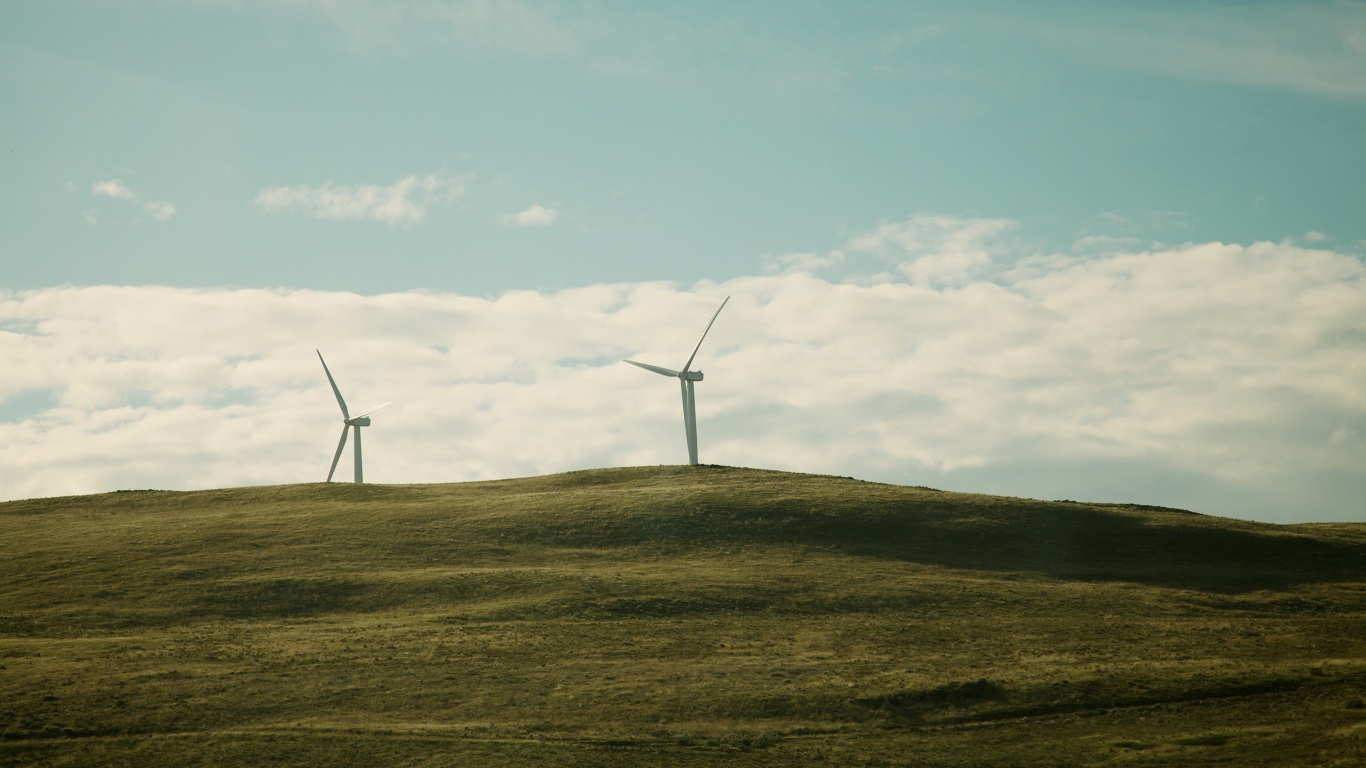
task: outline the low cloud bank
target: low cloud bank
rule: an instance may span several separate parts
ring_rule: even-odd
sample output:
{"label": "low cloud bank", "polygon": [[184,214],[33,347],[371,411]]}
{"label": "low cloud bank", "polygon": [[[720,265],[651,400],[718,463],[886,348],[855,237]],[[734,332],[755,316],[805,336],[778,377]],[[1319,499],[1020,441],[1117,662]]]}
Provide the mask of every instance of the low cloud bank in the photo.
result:
{"label": "low cloud bank", "polygon": [[[853,238],[842,251],[774,258],[771,273],[682,288],[662,283],[599,285],[551,293],[511,292],[493,299],[418,292],[372,296],[312,291],[90,287],[0,293],[0,353],[8,362],[0,390],[0,499],[151,487],[182,489],[322,480],[330,462],[341,418],[313,349],[321,348],[350,406],[359,409],[393,399],[365,435],[367,480],[398,483],[497,478],[589,467],[686,462],[678,394],[671,382],[618,362],[622,356],[678,368],[722,295],[733,295],[697,358],[700,445],[703,462],[840,474],[963,490],[1181,506],[1209,513],[1273,521],[1366,519],[1366,270],[1356,256],[1287,243],[1213,244],[1095,253],[1018,256],[1006,222],[917,217]],[[855,257],[874,260],[878,268],[852,281],[822,275]]]}

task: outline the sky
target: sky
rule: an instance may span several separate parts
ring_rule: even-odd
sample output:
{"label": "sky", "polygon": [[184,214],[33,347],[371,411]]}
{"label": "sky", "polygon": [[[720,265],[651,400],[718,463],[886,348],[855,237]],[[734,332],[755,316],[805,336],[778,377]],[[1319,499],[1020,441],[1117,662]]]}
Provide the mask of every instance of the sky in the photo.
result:
{"label": "sky", "polygon": [[681,410],[674,383],[619,362],[623,356],[677,369],[722,298],[732,297],[696,358],[701,461],[1037,498],[1154,504],[1269,522],[1366,521],[1366,2],[812,2],[688,3],[305,0],[51,1],[0,4],[0,501],[141,487],[189,489],[323,480],[341,420],[314,349],[322,351],[352,409],[392,400],[365,432],[366,480],[397,483],[465,481],[611,466],[686,462]]}

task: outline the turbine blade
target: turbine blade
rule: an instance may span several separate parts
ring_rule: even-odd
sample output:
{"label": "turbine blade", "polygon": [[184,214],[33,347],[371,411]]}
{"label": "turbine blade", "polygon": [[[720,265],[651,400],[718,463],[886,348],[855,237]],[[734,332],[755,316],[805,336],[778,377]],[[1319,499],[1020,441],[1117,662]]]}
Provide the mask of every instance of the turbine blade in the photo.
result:
{"label": "turbine blade", "polygon": [[347,438],[348,425],[344,425],[340,440],[329,471],[327,482],[331,482],[336,468],[345,446]]}
{"label": "turbine blade", "polygon": [[350,418],[346,404],[320,352],[315,349],[323,366],[332,389],[345,419]]}
{"label": "turbine blade", "polygon": [[674,377],[679,377],[679,372],[660,367],[634,361],[627,359],[623,359],[623,361],[639,367],[665,376]]}
{"label": "turbine blade", "polygon": [[389,401],[382,404],[375,406],[356,415],[356,419],[362,417],[374,412],[392,403],[394,401]]}
{"label": "turbine blade", "polygon": [[731,296],[727,296],[718,308],[700,337],[685,365],[681,371],[688,372],[701,345],[720,312],[728,301]]}

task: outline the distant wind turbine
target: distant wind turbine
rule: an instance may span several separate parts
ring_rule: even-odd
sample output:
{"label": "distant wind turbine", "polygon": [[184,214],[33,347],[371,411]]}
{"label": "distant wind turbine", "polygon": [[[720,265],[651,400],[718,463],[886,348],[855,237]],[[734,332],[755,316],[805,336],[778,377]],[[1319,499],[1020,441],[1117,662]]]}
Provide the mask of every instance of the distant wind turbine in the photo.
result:
{"label": "distant wind turbine", "polygon": [[728,295],[718,308],[700,337],[691,354],[681,371],[676,371],[627,359],[622,361],[659,374],[680,379],[684,420],[690,465],[698,465],[698,453],[694,386],[694,382],[703,380],[703,372],[689,370],[702,343],[715,320],[730,298]]}
{"label": "distant wind turbine", "polygon": [[343,429],[326,482],[331,482],[346,443],[348,429],[354,430],[354,446],[353,450],[354,466],[354,482],[358,484],[363,483],[361,427],[370,426],[372,421],[367,415],[392,403],[392,401],[373,407],[353,417],[349,413],[347,406],[320,352],[316,350],[343,415]]}

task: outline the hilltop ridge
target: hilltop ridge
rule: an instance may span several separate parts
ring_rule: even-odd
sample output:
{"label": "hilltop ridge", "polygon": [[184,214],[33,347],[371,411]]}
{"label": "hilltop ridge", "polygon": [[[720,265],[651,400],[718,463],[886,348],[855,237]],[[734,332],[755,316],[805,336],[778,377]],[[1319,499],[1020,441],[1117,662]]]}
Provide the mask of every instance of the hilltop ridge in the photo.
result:
{"label": "hilltop ridge", "polygon": [[[642,547],[665,550],[727,546],[789,545],[958,568],[1033,572],[1060,578],[1126,580],[1214,590],[1254,589],[1324,579],[1357,579],[1366,576],[1366,524],[1272,524],[1206,516],[1184,510],[1133,504],[1035,500],[884,484],[842,477],[707,465],[584,470],[534,477],[448,484],[402,485],[323,483],[181,492],[141,491],[0,503],[0,515],[64,514],[175,511],[211,518],[234,507],[281,514],[259,533],[263,536],[286,519],[309,520],[316,535],[342,524],[347,530],[332,532],[348,541],[360,531],[426,525],[449,534],[448,547],[464,547],[496,539],[549,547],[594,548]],[[228,518],[214,522],[244,541],[251,533]],[[339,515],[330,521],[309,517],[331,504]],[[417,556],[423,543],[409,538],[410,556]]]}
{"label": "hilltop ridge", "polygon": [[1327,750],[1360,755],[1366,718],[1366,525],[1269,525],[1136,505],[1030,500],[871,483],[846,478],[705,465],[588,470],[529,478],[431,485],[310,484],[182,492],[138,491],[0,503],[0,699],[0,763],[150,765],[368,762],[440,765],[453,754],[480,764],[788,764],[795,762],[1054,765],[1151,764],[1287,764]]}

